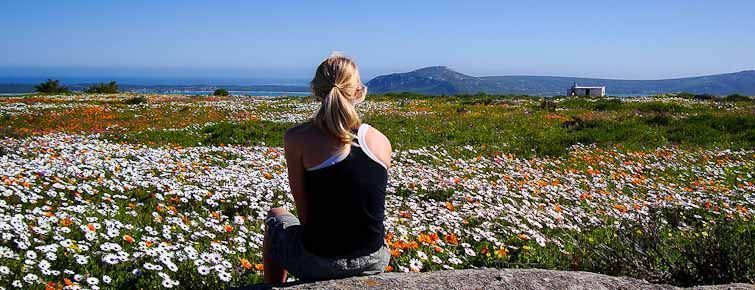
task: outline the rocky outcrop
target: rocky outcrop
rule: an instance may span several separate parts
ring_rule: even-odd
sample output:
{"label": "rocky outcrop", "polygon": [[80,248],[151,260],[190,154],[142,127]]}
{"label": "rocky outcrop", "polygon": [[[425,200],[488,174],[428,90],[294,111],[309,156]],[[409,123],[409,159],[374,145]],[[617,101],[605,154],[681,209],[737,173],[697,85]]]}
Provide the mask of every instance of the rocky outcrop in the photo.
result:
{"label": "rocky outcrop", "polygon": [[[567,289],[683,289],[674,286],[653,284],[643,280],[624,277],[616,277],[587,272],[579,272],[532,269],[469,269],[463,270],[440,271],[421,273],[386,273],[374,276],[356,277],[342,279],[305,283],[292,283],[278,287],[259,285],[252,286],[244,289],[510,289],[514,290]],[[755,285],[745,284],[729,284],[723,285],[693,287],[688,289],[755,289]]]}

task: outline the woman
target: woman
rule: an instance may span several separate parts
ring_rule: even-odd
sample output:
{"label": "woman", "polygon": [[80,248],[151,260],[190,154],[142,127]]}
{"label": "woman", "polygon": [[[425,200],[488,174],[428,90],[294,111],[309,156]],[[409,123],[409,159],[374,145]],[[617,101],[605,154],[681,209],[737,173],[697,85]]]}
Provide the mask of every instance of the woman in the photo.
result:
{"label": "woman", "polygon": [[273,208],[268,213],[263,249],[264,279],[266,283],[276,284],[286,282],[287,271],[304,280],[319,280],[381,273],[389,263],[390,253],[384,242],[384,217],[387,171],[391,161],[391,147],[389,141],[382,133],[366,124],[362,124],[354,106],[365,99],[367,89],[362,83],[355,63],[344,55],[334,54],[320,64],[311,83],[313,94],[321,103],[320,109],[311,121],[287,130],[284,140],[284,146],[290,185],[299,218],[281,208]]}

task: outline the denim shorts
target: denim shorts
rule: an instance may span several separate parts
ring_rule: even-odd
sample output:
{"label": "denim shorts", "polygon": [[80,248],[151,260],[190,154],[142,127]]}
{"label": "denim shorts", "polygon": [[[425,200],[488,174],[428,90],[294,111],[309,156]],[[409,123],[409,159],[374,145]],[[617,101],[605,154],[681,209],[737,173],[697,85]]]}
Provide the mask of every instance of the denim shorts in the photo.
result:
{"label": "denim shorts", "polygon": [[265,222],[271,244],[271,258],[290,273],[301,280],[323,280],[341,278],[353,276],[361,276],[379,274],[388,266],[391,257],[388,247],[384,245],[378,250],[368,255],[354,258],[330,258],[318,256],[309,252],[304,248],[302,238],[302,227],[298,218],[288,213],[280,216],[266,218]]}

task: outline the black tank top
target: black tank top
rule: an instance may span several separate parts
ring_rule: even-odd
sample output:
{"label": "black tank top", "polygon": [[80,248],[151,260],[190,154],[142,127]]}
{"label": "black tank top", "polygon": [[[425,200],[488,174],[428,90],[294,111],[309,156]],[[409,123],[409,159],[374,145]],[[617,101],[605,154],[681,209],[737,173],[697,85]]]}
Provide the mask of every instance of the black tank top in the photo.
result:
{"label": "black tank top", "polygon": [[363,140],[361,126],[357,142],[362,144],[352,144],[348,155],[342,160],[329,166],[304,172],[305,189],[308,196],[308,214],[306,224],[303,225],[303,242],[305,249],[318,256],[337,258],[347,258],[363,256],[375,252],[384,245],[384,225],[385,195],[388,177],[386,168],[371,157],[371,153]]}

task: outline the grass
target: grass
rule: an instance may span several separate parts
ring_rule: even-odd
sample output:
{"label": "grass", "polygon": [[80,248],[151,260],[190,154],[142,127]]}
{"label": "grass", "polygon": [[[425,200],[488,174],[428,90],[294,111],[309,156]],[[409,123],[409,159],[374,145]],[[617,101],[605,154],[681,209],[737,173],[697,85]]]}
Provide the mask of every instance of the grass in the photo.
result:
{"label": "grass", "polygon": [[[618,99],[588,99],[572,98],[540,100],[525,96],[449,96],[433,97],[399,94],[371,97],[377,101],[390,103],[401,112],[426,112],[422,114],[367,113],[362,119],[387,135],[396,149],[413,149],[436,145],[454,148],[468,145],[480,148],[483,154],[511,153],[520,156],[563,156],[573,144],[595,144],[601,147],[620,145],[629,149],[642,150],[670,144],[686,147],[721,148],[755,148],[755,103],[746,101],[733,102],[738,109],[730,110],[715,107],[722,101],[693,103],[671,102],[660,99],[642,102],[629,102]],[[225,144],[282,146],[282,133],[295,123],[254,119],[240,121],[228,113],[213,107],[192,106],[164,109],[139,106],[147,102],[145,97],[132,97],[122,100],[123,104],[138,104],[134,106],[100,102],[88,107],[11,116],[0,115],[0,135],[15,137],[58,131],[73,133],[85,132],[102,133],[114,140],[160,145],[170,144],[186,146],[205,144]],[[279,113],[288,108],[272,103],[259,105],[258,110]],[[283,99],[281,104],[295,104],[301,101],[294,99]],[[184,127],[203,123],[211,124],[188,129]]]}

